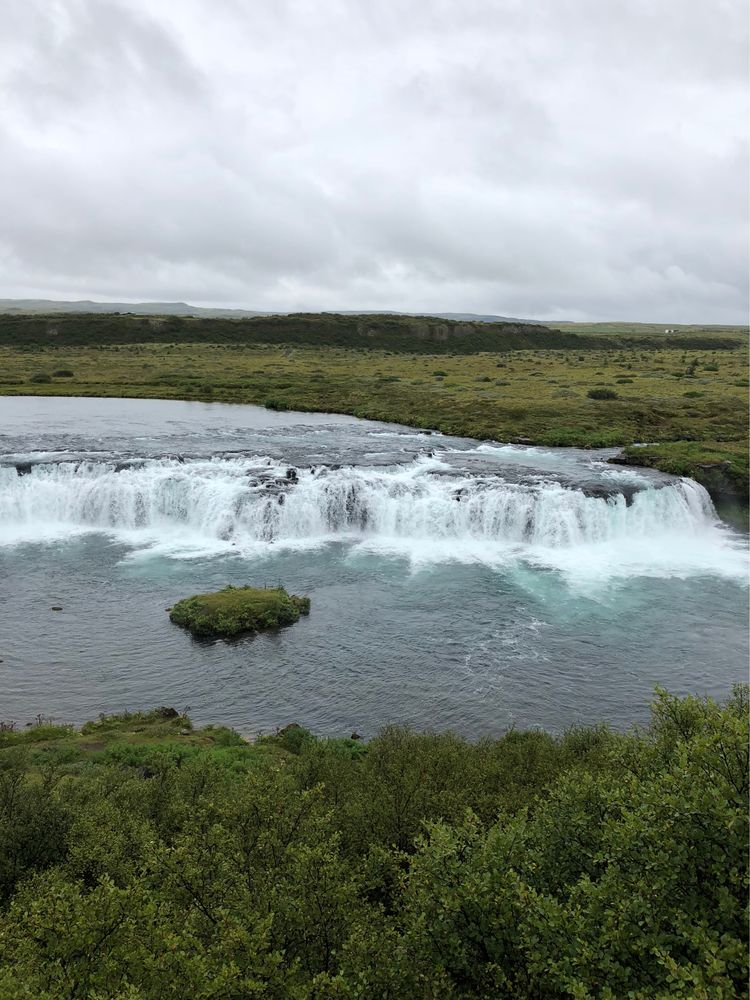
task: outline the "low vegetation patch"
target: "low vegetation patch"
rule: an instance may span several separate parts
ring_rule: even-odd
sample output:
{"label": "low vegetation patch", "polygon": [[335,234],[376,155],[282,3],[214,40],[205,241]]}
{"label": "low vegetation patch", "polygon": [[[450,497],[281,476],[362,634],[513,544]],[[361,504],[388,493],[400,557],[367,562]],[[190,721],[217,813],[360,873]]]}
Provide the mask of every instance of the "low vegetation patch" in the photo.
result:
{"label": "low vegetation patch", "polygon": [[257,632],[293,624],[299,620],[301,614],[309,614],[310,598],[288,594],[284,588],[258,588],[229,586],[217,592],[197,595],[179,601],[170,611],[170,621],[189,630],[195,636],[201,638],[234,638],[242,634]]}

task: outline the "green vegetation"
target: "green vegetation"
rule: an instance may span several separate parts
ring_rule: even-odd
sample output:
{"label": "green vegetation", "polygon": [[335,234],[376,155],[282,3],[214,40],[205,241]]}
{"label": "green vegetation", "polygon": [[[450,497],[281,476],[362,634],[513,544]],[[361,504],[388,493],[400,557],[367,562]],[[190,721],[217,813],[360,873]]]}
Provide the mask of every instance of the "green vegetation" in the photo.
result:
{"label": "green vegetation", "polygon": [[704,484],[714,498],[720,501],[747,500],[748,490],[748,450],[746,441],[683,441],[643,447],[626,447],[617,462],[656,468],[677,475],[688,476]]}
{"label": "green vegetation", "polygon": [[143,343],[207,343],[244,345],[277,344],[328,346],[435,354],[527,349],[605,349],[617,347],[664,348],[703,350],[734,349],[744,342],[741,328],[717,331],[698,328],[667,337],[662,330],[625,332],[608,329],[604,333],[584,328],[569,329],[519,322],[488,323],[384,314],[347,315],[322,313],[248,317],[243,319],[89,313],[67,314],[20,314],[0,313],[0,345],[20,347],[109,345]]}
{"label": "green vegetation", "polygon": [[603,400],[618,399],[618,393],[614,390],[606,388],[597,388],[595,389],[590,389],[587,393],[588,398],[598,400]]}
{"label": "green vegetation", "polygon": [[179,601],[170,611],[170,621],[187,629],[195,636],[202,638],[233,638],[244,633],[257,632],[293,624],[299,620],[301,614],[308,614],[310,609],[310,598],[289,595],[284,588],[227,587],[217,592],[197,595]]}
{"label": "green vegetation", "polygon": [[[326,411],[397,422],[478,438],[585,447],[627,446],[637,442],[659,442],[653,453],[655,466],[672,472],[676,453],[710,455],[682,467],[712,490],[714,478],[711,468],[731,463],[733,489],[747,498],[747,355],[745,350],[642,350],[632,341],[629,348],[558,350],[546,349],[441,355],[305,346],[174,344],[131,344],[83,348],[52,346],[21,349],[0,346],[0,393],[163,398],[253,403],[279,409]],[[41,368],[75,371],[73,376],[40,385],[29,380]],[[617,399],[591,400],[588,391],[618,384]]]}
{"label": "green vegetation", "polygon": [[533,730],[471,744],[451,734],[417,734],[391,727],[371,741],[317,739],[297,725],[249,743],[227,728],[196,729],[173,709],[103,718],[79,731],[43,723],[21,733],[0,728],[0,998],[37,1000],[245,1000],[501,1000],[505,998],[725,998],[747,996],[747,896],[748,692],[739,687],[726,704],[658,694],[649,729],[620,735],[602,727],[574,730],[557,737]]}

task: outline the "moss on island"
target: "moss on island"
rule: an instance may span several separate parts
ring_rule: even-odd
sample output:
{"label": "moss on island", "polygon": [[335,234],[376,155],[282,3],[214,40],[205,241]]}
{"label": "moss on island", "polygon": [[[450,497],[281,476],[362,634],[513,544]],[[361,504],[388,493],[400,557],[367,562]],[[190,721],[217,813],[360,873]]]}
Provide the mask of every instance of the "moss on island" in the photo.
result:
{"label": "moss on island", "polygon": [[217,592],[197,595],[179,601],[170,611],[170,620],[200,638],[234,638],[240,635],[272,629],[296,623],[302,614],[308,614],[310,609],[310,598],[291,595],[283,588],[227,587]]}

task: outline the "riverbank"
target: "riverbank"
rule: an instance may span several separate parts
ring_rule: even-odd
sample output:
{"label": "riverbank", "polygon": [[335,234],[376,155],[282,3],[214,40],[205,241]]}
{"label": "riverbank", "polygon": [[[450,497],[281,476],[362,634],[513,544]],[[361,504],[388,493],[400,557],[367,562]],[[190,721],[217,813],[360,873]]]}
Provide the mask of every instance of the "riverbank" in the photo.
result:
{"label": "riverbank", "polygon": [[[0,393],[11,395],[63,395],[178,399],[259,404],[274,409],[333,412],[421,427],[461,436],[550,446],[627,447],[624,459],[696,478],[718,499],[731,490],[744,502],[748,493],[747,370],[744,350],[648,350],[616,348],[609,350],[526,350],[464,355],[425,355],[329,347],[183,344],[123,344],[104,348],[44,347],[23,350],[0,346]],[[638,442],[652,442],[649,450],[628,448]]]}

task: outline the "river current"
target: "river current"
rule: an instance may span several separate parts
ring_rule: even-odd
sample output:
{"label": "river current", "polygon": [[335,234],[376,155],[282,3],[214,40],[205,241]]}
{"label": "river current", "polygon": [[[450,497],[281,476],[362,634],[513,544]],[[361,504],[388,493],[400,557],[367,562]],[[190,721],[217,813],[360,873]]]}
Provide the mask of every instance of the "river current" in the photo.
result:
{"label": "river current", "polygon": [[[527,447],[476,441],[327,414],[276,413],[255,407],[171,401],[0,397],[0,720],[24,724],[39,714],[76,723],[103,713],[167,704],[189,709],[195,721],[229,724],[251,735],[295,720],[320,734],[372,733],[387,722],[495,736],[512,726],[560,730],[577,723],[606,722],[619,727],[646,720],[654,686],[721,697],[747,674],[747,539],[720,521],[705,490],[693,481],[606,463],[615,452]],[[228,584],[282,585],[312,599],[312,613],[290,629],[229,643],[198,643],[169,622],[166,609],[182,597]]]}

